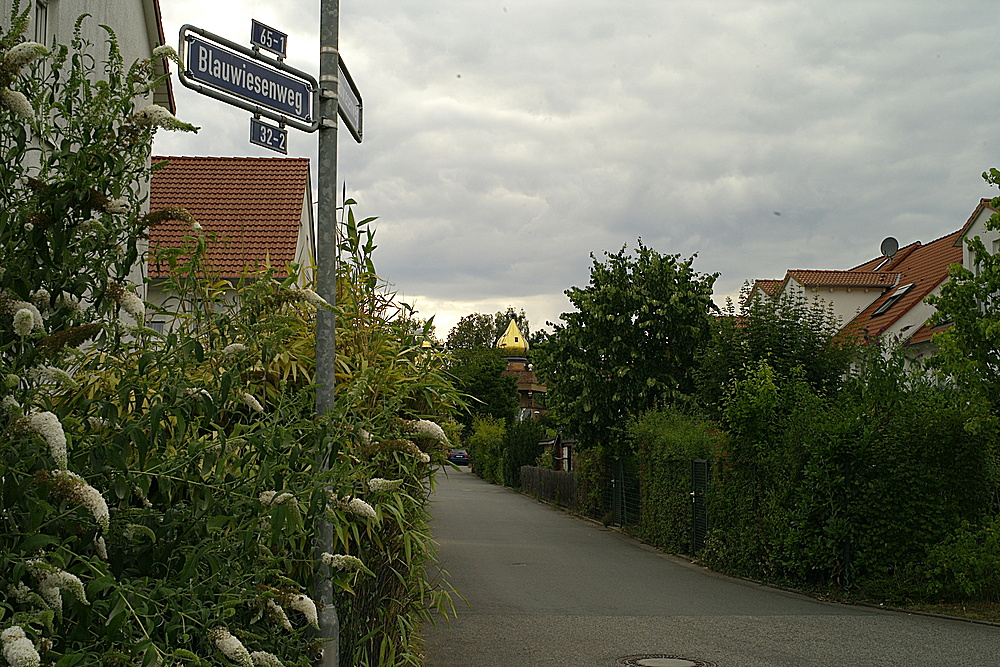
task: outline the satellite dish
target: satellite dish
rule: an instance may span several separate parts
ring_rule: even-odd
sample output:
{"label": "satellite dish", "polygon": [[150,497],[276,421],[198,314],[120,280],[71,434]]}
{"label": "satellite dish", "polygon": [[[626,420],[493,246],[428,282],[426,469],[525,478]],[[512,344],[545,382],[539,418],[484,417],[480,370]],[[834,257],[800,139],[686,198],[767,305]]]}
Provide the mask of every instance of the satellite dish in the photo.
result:
{"label": "satellite dish", "polygon": [[894,257],[899,248],[898,241],[893,237],[887,237],[882,242],[880,247],[882,255],[888,258]]}

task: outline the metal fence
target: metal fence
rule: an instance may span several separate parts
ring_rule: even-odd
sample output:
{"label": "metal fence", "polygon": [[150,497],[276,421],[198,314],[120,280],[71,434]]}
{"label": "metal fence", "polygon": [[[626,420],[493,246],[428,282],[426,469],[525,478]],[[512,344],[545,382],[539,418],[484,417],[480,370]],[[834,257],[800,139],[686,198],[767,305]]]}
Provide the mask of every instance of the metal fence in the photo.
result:
{"label": "metal fence", "polygon": [[545,501],[575,510],[577,508],[576,481],[574,472],[552,470],[530,466],[521,466],[520,471],[520,483],[522,492]]}
{"label": "metal fence", "polygon": [[613,459],[611,464],[606,482],[605,495],[605,507],[611,511],[610,524],[618,527],[639,526],[641,522],[641,501],[639,467],[638,460],[634,455]]}

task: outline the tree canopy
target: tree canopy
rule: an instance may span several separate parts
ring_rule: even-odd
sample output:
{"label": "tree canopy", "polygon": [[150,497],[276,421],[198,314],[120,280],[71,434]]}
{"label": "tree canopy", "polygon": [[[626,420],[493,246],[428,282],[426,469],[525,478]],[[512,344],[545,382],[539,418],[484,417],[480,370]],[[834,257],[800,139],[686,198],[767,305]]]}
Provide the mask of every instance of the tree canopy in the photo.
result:
{"label": "tree canopy", "polygon": [[516,381],[512,376],[501,375],[507,368],[507,363],[502,357],[500,351],[494,348],[479,347],[475,349],[460,349],[453,351],[450,372],[455,381],[455,388],[473,398],[469,402],[469,410],[456,419],[461,423],[470,427],[477,416],[488,416],[496,419],[513,420],[518,408],[518,393]]}
{"label": "tree canopy", "polygon": [[[1000,315],[1000,253],[990,253],[981,237],[966,238],[966,242],[975,257],[975,271],[956,264],[951,267],[948,280],[942,287],[940,293],[927,299],[937,309],[936,322],[952,324],[948,329],[936,335],[934,340],[940,347],[939,353],[931,359],[931,364],[953,378],[959,386],[970,391],[988,412],[994,428],[1000,423]],[[1000,170],[992,169],[982,175],[990,185],[1000,185]],[[1000,214],[994,213],[986,224],[986,231],[1000,231]],[[994,209],[1000,207],[1000,196],[990,202]]]}
{"label": "tree canopy", "polygon": [[717,416],[726,390],[734,381],[745,379],[748,373],[764,361],[782,377],[789,377],[795,369],[814,390],[827,391],[835,387],[849,368],[855,349],[850,340],[837,338],[840,323],[831,306],[820,300],[809,301],[802,295],[783,295],[775,300],[768,297],[749,298],[749,290],[745,286],[739,310],[730,302],[720,317],[714,320],[711,338],[698,353],[695,374],[698,398],[702,408]]}
{"label": "tree canopy", "polygon": [[530,329],[528,319],[523,309],[517,311],[511,306],[504,311],[500,311],[492,315],[480,313],[473,313],[462,317],[456,325],[449,332],[447,339],[447,348],[454,350],[461,349],[492,348],[508,326],[509,322],[513,319],[524,336],[530,340]]}
{"label": "tree canopy", "polygon": [[710,336],[713,284],[719,274],[702,274],[693,269],[694,256],[682,260],[679,255],[663,255],[639,241],[633,255],[624,248],[614,254],[606,253],[605,262],[592,257],[589,286],[565,290],[576,311],[562,314],[542,348],[536,350],[536,363],[549,388],[548,403],[561,415],[565,425],[585,447],[597,444],[617,445],[629,418],[662,403],[671,403],[694,392],[692,372],[696,351]]}

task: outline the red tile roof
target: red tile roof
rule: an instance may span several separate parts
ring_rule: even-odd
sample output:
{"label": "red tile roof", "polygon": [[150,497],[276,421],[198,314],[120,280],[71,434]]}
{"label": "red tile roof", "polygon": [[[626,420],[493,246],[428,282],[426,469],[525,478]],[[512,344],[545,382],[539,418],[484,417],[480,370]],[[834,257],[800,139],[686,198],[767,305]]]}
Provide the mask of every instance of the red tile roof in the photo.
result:
{"label": "red tile roof", "polygon": [[773,297],[777,295],[784,283],[784,280],[778,279],[759,279],[754,282],[754,287],[756,287],[769,296]]}
{"label": "red tile roof", "polygon": [[[262,267],[267,259],[282,277],[288,262],[294,261],[304,206],[312,205],[306,200],[309,190],[309,161],[305,158],[154,157],[153,162],[165,160],[170,162],[154,174],[150,186],[150,213],[171,207],[182,207],[192,214],[204,231],[217,233],[217,240],[209,246],[207,261],[212,270],[227,278],[239,276],[247,268]],[[178,221],[168,221],[153,226],[150,231],[150,247],[179,247],[183,236],[193,234],[189,224]],[[166,267],[158,266],[150,261],[149,277],[166,277]]]}
{"label": "red tile roof", "polygon": [[860,271],[856,270],[846,271],[811,270],[789,270],[786,275],[805,286],[840,287],[892,287],[899,281],[899,273],[886,271]]}
{"label": "red tile roof", "polygon": [[[917,305],[932,291],[947,279],[949,267],[953,264],[962,262],[962,247],[958,243],[964,230],[958,230],[925,245],[917,243],[900,250],[883,269],[899,273],[899,286],[914,286],[886,310],[879,314],[874,314],[895,295],[896,290],[888,290],[854,318],[844,329],[850,332],[865,332],[874,336],[880,335],[912,308]],[[918,341],[915,334],[906,343],[911,344]],[[922,326],[917,332],[922,336],[926,327]]]}

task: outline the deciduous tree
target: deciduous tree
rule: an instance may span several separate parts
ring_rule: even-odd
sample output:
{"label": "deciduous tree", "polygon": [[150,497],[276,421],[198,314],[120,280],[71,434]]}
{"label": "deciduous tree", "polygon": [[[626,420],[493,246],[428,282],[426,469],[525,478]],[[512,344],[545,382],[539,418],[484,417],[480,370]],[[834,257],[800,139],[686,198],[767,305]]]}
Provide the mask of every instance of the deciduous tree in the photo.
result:
{"label": "deciduous tree", "polygon": [[607,253],[603,262],[593,257],[589,285],[565,290],[576,311],[560,315],[561,323],[549,323],[555,330],[535,356],[540,371],[549,385],[548,402],[559,411],[568,429],[577,435],[582,445],[608,444],[616,446],[629,418],[662,403],[671,403],[693,392],[692,372],[696,350],[709,339],[713,303],[710,296],[717,274],[702,274],[693,269],[694,256],[682,260],[679,255],[663,255],[639,241],[633,255],[624,247],[616,254]]}
{"label": "deciduous tree", "polygon": [[[995,428],[1000,422],[1000,253],[990,253],[981,237],[966,238],[966,242],[975,257],[975,271],[959,265],[953,265],[949,273],[949,279],[942,287],[939,295],[932,295],[928,300],[937,310],[936,320],[941,323],[950,322],[948,329],[936,335],[934,339],[941,349],[930,363],[953,379],[984,407],[986,413],[983,418]],[[1000,170],[991,169],[983,174],[984,180],[993,185],[1000,185]],[[987,231],[1000,230],[1000,214],[994,213],[986,224]],[[1000,207],[1000,196],[991,201],[992,208]]]}

